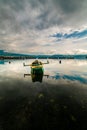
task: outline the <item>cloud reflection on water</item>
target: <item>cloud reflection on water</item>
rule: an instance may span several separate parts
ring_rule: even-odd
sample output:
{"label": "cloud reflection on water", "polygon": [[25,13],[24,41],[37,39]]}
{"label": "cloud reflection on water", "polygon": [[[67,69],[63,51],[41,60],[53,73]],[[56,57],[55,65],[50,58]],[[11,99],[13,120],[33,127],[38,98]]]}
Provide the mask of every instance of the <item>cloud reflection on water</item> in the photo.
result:
{"label": "cloud reflection on water", "polygon": [[[58,60],[49,60],[50,62],[50,64],[46,65],[44,65],[44,75],[49,75],[49,77],[41,77],[44,79],[41,81],[46,82],[50,83],[49,82],[49,80],[52,80],[52,82],[56,82],[52,79],[58,80],[61,79],[63,83],[64,82],[67,82],[69,80],[74,82],[75,81],[82,82],[80,83],[87,84],[87,80],[86,82],[87,76],[87,70],[86,72],[87,61],[85,60],[62,60],[62,62],[60,65]],[[0,80],[4,81],[11,78],[16,79],[16,78],[24,81],[27,80],[28,80],[30,84],[32,77],[28,76],[29,77],[24,78],[24,74],[30,74],[31,72],[30,67],[23,67],[23,62],[26,62],[28,64],[32,63],[33,60],[27,60],[23,61],[19,60],[14,60],[16,61],[11,61],[11,64],[9,64],[9,61],[6,61],[4,65],[0,65],[0,78],[1,76]],[[47,60],[41,60],[43,62]],[[59,82],[61,81],[56,81]]]}
{"label": "cloud reflection on water", "polygon": [[[79,129],[81,128],[82,130],[87,129],[86,123],[87,119],[87,85],[86,78],[87,80],[86,69],[84,69],[84,63],[79,69],[78,65],[76,66],[72,60],[73,64],[70,63],[70,61],[62,61],[62,64],[60,65],[57,60],[50,60],[50,64],[45,66],[44,67],[45,71],[43,73],[51,75],[47,78],[43,76],[43,81],[42,83],[38,82],[32,82],[31,77],[28,77],[24,78],[24,73],[30,73],[30,68],[28,67],[25,69],[23,66],[23,61],[13,61],[10,65],[8,62],[3,66],[2,64],[0,67],[0,120],[0,129],[7,130],[7,129],[12,130],[20,130],[37,129],[35,128],[42,129],[46,129],[48,130],[52,128],[53,129],[69,129],[73,130],[74,128]],[[85,71],[81,70],[83,66],[83,68]],[[33,60],[29,61],[30,63]],[[75,69],[73,66],[75,65]]]}

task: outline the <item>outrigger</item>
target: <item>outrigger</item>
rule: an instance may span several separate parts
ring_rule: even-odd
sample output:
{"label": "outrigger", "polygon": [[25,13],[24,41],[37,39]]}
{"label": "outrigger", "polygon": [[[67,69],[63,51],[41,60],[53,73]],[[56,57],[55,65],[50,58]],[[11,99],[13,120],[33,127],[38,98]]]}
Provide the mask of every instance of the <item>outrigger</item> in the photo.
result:
{"label": "outrigger", "polygon": [[47,76],[48,78],[48,75],[44,75],[44,71],[43,64],[49,64],[49,61],[46,62],[48,63],[43,63],[40,61],[36,60],[33,62],[31,63],[33,64],[25,65],[25,63],[22,64],[25,66],[30,66],[31,68],[31,74],[24,74],[24,77],[27,76],[31,75],[32,79],[33,82],[38,81],[42,82],[42,80],[43,76]]}

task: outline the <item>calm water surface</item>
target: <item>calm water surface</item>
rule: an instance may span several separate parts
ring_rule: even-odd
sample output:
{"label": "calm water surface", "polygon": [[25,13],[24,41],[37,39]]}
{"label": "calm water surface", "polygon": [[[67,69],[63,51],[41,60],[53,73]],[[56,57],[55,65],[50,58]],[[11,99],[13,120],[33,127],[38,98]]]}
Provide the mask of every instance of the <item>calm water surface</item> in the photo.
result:
{"label": "calm water surface", "polygon": [[[22,63],[30,64],[35,60],[33,59],[31,60],[12,60],[10,64],[9,61],[0,61],[0,130],[27,130],[38,129],[45,130],[56,129],[63,130],[67,129],[72,130],[76,128],[78,130],[80,129],[85,130],[87,129],[87,76],[87,61],[85,60],[62,60],[61,64],[60,65],[59,60],[49,60],[50,64],[44,64],[44,75],[36,77],[31,75],[31,68],[28,66],[24,67]],[[43,59],[39,61],[46,62],[46,61],[47,60]]]}

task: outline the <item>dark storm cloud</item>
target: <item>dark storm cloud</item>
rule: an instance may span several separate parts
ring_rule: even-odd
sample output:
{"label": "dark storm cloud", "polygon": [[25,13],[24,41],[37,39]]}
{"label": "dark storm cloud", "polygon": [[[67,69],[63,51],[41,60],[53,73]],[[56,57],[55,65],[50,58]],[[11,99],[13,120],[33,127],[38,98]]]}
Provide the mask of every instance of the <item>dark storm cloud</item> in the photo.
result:
{"label": "dark storm cloud", "polygon": [[78,10],[79,8],[80,10],[82,5],[84,1],[84,0],[83,1],[79,0],[54,0],[54,3],[56,7],[59,6],[63,12],[67,14],[68,13],[72,13]]}
{"label": "dark storm cloud", "polygon": [[[17,4],[13,3],[11,2],[13,1],[8,0],[10,1],[4,0],[2,1],[0,1],[0,29],[4,30],[8,32],[12,31],[13,33],[13,30],[17,30],[19,28],[18,23],[17,24],[15,17],[16,19],[16,13],[17,9],[21,8],[20,7],[17,1]],[[13,8],[17,7],[16,8],[16,9]]]}
{"label": "dark storm cloud", "polygon": [[[7,23],[9,22],[12,29],[17,30],[22,28],[26,26],[25,25],[30,27],[33,28],[41,29],[48,28],[51,26],[55,26],[55,24],[60,25],[66,23],[67,17],[70,21],[71,17],[73,17],[73,19],[77,19],[78,16],[75,16],[75,13],[78,13],[79,16],[79,11],[83,12],[84,2],[86,5],[86,0],[80,1],[82,0],[65,0],[67,1],[63,0],[31,0],[1,0],[0,3],[0,20],[3,26]],[[39,13],[36,17],[33,17],[30,21],[30,19],[32,16],[32,12],[33,10],[37,11],[39,9],[40,12]],[[25,14],[26,18],[24,18],[19,21],[17,20],[17,16],[20,15],[22,15],[22,11]],[[31,8],[28,14],[26,14],[26,9],[25,11],[27,4]],[[31,21],[35,23],[32,25]],[[31,13],[30,11],[31,10]],[[69,24],[69,21],[68,22]]]}
{"label": "dark storm cloud", "polygon": [[9,5],[12,9],[16,11],[23,10],[24,8],[23,3],[24,5],[24,0],[0,0],[0,3],[4,6]]}
{"label": "dark storm cloud", "polygon": [[87,2],[86,0],[80,1],[82,0],[76,0],[78,1],[74,0],[73,1],[71,0],[47,0],[46,3],[43,4],[43,10],[41,10],[40,15],[38,17],[39,21],[38,22],[38,26],[35,26],[39,29],[42,29],[51,27],[57,25],[57,26],[61,26],[66,27],[64,26],[69,26],[73,27],[74,26],[79,26],[83,23],[86,23],[86,14],[87,10],[86,8]]}
{"label": "dark storm cloud", "polygon": [[[37,38],[39,37],[40,41],[45,42],[45,44],[48,43],[49,39],[47,41],[45,40],[43,35],[49,36],[48,32],[51,34],[54,33],[58,32],[58,31],[54,32],[54,29],[51,33],[49,30],[51,30],[53,28],[59,28],[59,33],[60,33],[60,29],[61,30],[68,27],[72,29],[76,27],[78,27],[77,28],[81,26],[86,25],[87,17],[86,18],[87,10],[87,0],[45,0],[0,0],[0,35],[1,33],[0,41],[2,41],[1,45],[0,43],[0,48],[3,49],[5,48],[3,48],[6,44],[7,40],[5,37],[5,36],[9,38],[7,42],[14,40],[14,35],[18,34],[20,35],[19,38],[15,39],[15,43],[12,43],[15,45],[16,42],[15,50],[17,49],[20,50],[20,45],[19,48],[16,48],[17,47],[17,42],[19,45],[19,39],[21,43],[21,46],[25,46],[23,49],[27,50],[26,45],[27,47],[26,43],[30,43],[37,44],[38,40]],[[9,43],[11,44],[7,43],[7,50],[9,47],[12,51],[11,42]],[[24,36],[25,38],[25,44],[22,40]],[[47,30],[47,32],[44,33],[44,30]],[[29,44],[28,47],[31,47],[31,44]],[[2,43],[4,44],[2,47]],[[33,33],[34,31],[34,35]],[[25,35],[26,33],[26,37]]]}

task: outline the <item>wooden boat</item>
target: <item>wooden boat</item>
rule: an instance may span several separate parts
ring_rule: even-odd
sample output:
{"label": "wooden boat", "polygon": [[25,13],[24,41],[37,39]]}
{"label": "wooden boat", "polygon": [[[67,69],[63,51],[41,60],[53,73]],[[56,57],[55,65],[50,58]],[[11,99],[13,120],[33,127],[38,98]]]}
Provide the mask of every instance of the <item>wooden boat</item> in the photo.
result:
{"label": "wooden boat", "polygon": [[44,71],[43,64],[48,64],[49,62],[47,60],[47,63],[42,63],[41,61],[35,60],[36,61],[32,62],[33,63],[29,65],[25,65],[25,63],[22,65],[26,66],[30,66],[31,68],[31,74],[25,74],[24,73],[24,78],[26,76],[30,76],[31,75],[32,81],[35,82],[37,81],[42,82],[43,76],[47,76],[48,78],[48,75],[44,75]]}
{"label": "wooden boat", "polygon": [[35,60],[31,65],[31,74],[43,74],[44,72],[43,63],[37,60]]}

